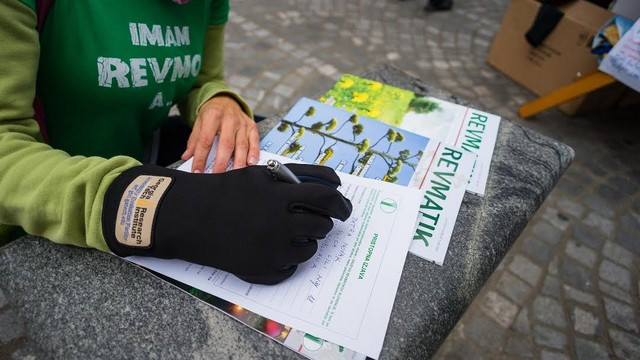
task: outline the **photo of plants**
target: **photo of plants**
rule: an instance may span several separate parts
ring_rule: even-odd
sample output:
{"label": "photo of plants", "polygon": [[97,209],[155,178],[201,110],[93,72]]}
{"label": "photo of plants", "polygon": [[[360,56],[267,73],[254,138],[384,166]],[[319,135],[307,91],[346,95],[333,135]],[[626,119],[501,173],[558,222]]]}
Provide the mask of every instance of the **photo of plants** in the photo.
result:
{"label": "photo of plants", "polygon": [[430,139],[372,119],[326,105],[303,97],[261,142],[262,150],[293,158],[304,162],[328,166],[338,171],[404,185],[408,185]]}
{"label": "photo of plants", "polygon": [[401,126],[407,113],[412,113],[425,115],[442,109],[440,104],[435,99],[419,95],[413,92],[349,74],[344,74],[333,87],[320,100],[321,102],[340,107],[346,110],[381,121],[394,126]]}

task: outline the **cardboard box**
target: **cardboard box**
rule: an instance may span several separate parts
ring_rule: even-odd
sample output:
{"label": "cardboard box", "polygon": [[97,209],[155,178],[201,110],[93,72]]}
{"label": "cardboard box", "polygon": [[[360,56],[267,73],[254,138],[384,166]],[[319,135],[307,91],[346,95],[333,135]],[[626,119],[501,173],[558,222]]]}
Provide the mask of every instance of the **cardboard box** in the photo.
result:
{"label": "cardboard box", "polygon": [[[488,63],[538,95],[543,95],[574,81],[580,76],[597,70],[598,64],[596,58],[590,51],[591,42],[595,34],[604,23],[612,17],[612,13],[589,2],[580,0],[571,1],[558,8],[565,13],[555,28],[540,46],[534,48],[526,40],[524,36],[531,26],[541,5],[536,0],[511,0],[502,22],[501,28],[495,36],[488,57]],[[597,102],[589,101],[595,94],[588,95],[562,105],[560,109],[569,115],[596,110],[594,107],[604,108],[610,106],[620,98],[620,87],[613,86],[599,90],[599,99],[607,98],[607,101]]]}

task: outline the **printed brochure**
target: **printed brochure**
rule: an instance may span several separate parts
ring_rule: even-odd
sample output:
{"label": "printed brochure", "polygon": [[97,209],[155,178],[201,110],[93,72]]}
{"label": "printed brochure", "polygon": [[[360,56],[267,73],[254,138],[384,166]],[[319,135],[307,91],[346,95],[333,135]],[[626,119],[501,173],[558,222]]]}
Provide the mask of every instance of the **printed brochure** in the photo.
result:
{"label": "printed brochure", "polygon": [[467,190],[472,193],[483,196],[485,192],[492,157],[500,121],[499,116],[432,97],[420,95],[410,91],[345,73],[334,86],[321,98],[321,102],[407,130],[464,150],[477,156]]}

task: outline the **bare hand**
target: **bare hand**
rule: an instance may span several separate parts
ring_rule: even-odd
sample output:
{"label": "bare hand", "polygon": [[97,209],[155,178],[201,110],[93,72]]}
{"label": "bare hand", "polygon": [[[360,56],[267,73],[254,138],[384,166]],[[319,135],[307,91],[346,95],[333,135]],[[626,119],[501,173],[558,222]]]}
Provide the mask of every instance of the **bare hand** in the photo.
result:
{"label": "bare hand", "polygon": [[218,148],[212,173],[224,172],[232,155],[234,156],[233,168],[237,169],[256,164],[259,156],[259,135],[256,123],[245,114],[238,103],[231,97],[224,95],[214,97],[203,104],[200,109],[187,144],[187,148],[181,159],[186,160],[193,156],[192,173],[202,173],[215,137],[219,134]]}

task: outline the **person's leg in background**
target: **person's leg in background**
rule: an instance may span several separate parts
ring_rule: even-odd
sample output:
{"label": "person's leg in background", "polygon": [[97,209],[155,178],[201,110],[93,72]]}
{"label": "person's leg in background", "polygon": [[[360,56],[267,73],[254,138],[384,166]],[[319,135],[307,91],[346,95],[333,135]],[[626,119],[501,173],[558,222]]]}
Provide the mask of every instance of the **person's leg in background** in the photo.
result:
{"label": "person's leg in background", "polygon": [[452,8],[453,4],[453,0],[428,0],[425,5],[424,9],[427,11],[436,11],[449,10]]}

